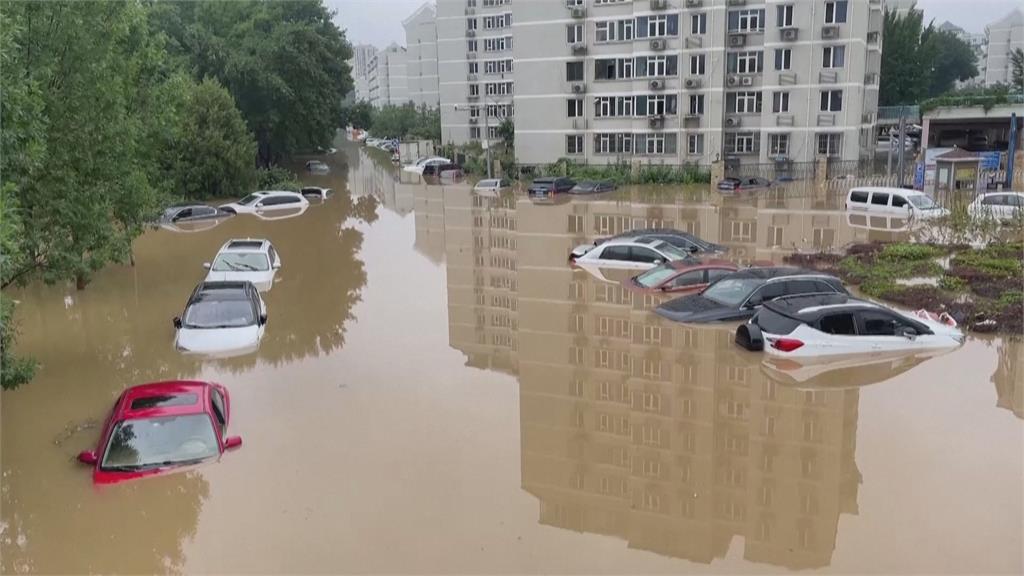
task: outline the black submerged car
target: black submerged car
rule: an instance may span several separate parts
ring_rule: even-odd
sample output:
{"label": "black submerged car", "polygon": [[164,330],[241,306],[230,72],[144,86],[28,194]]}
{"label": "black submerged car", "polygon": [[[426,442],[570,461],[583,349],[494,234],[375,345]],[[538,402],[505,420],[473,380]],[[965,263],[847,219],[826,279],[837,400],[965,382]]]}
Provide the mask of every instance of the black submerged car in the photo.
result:
{"label": "black submerged car", "polygon": [[766,268],[752,268],[738,271],[723,277],[700,293],[672,300],[660,306],[654,311],[663,317],[680,322],[697,323],[746,320],[753,316],[763,303],[779,297],[800,294],[848,294],[839,278],[812,271],[790,267],[770,267]]}
{"label": "black submerged car", "polygon": [[724,254],[729,248],[706,241],[692,234],[674,229],[662,228],[649,228],[647,229],[637,229],[621,233],[615,236],[596,239],[595,245],[614,239],[625,239],[629,238],[661,240],[684,251],[702,254]]}
{"label": "black submerged car", "polygon": [[567,177],[541,177],[533,180],[531,184],[528,188],[528,197],[548,197],[560,193],[568,192],[576,185],[575,181]]}

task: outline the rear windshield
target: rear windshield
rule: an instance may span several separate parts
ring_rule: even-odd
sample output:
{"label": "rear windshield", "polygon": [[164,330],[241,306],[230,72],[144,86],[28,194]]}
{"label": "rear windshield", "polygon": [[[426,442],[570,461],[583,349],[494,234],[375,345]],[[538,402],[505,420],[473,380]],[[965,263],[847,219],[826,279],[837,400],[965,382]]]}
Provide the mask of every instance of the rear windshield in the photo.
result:
{"label": "rear windshield", "polygon": [[760,327],[762,331],[771,334],[782,335],[789,334],[799,326],[802,322],[777,313],[767,308],[762,308],[757,314],[753,322]]}
{"label": "rear windshield", "polygon": [[851,202],[863,203],[867,203],[868,199],[868,193],[861,191],[855,191],[851,192],[850,199]]}

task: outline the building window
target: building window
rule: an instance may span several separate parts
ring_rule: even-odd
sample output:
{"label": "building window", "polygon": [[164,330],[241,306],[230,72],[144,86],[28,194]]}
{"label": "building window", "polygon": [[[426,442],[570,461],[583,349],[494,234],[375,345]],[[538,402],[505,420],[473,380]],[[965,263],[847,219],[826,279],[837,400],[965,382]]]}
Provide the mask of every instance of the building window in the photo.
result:
{"label": "building window", "polygon": [[789,100],[790,92],[773,92],[772,113],[789,113]]}
{"label": "building window", "polygon": [[834,1],[827,1],[825,4],[825,24],[837,24],[847,22],[848,0],[836,0]]}
{"label": "building window", "polygon": [[579,117],[583,117],[584,113],[583,109],[584,103],[583,99],[574,99],[567,99],[567,117],[572,118]]}
{"label": "building window", "polygon": [[825,112],[837,112],[842,111],[842,106],[843,94],[842,90],[826,90],[821,92],[820,105],[820,111]]}
{"label": "building window", "polygon": [[486,74],[502,74],[514,71],[513,70],[513,59],[502,59],[500,60],[488,60],[484,62],[484,70]]}
{"label": "building window", "polygon": [[763,52],[759,51],[750,51],[748,52],[729,53],[727,57],[728,59],[728,73],[733,74],[753,74],[762,72],[763,64]]}
{"label": "building window", "polygon": [[690,56],[690,75],[704,75],[706,71],[706,55],[702,54],[697,55]]}
{"label": "building window", "polygon": [[646,139],[646,154],[665,154],[665,139],[663,134],[657,133],[659,134],[649,134]]}
{"label": "building window", "polygon": [[653,16],[649,17],[647,25],[648,37],[662,37],[668,35],[668,17],[663,15]]}
{"label": "building window", "polygon": [[486,16],[483,18],[484,22],[484,28],[489,30],[505,28],[511,26],[512,15],[509,13],[493,16]]}
{"label": "building window", "polygon": [[511,36],[507,36],[503,37],[489,38],[484,39],[484,52],[490,52],[512,50],[513,43]]}
{"label": "building window", "polygon": [[667,71],[666,68],[666,56],[652,56],[647,59],[647,76],[654,77],[665,76]]}
{"label": "building window", "polygon": [[707,17],[705,13],[700,13],[691,15],[691,34],[696,35],[701,35],[706,34],[707,24]]}
{"label": "building window", "polygon": [[772,156],[787,156],[789,152],[789,134],[769,134],[768,140],[769,142],[769,154]]}
{"label": "building window", "polygon": [[478,21],[474,18],[470,18],[466,20],[467,26],[466,28],[468,30],[477,30],[478,26]]}
{"label": "building window", "polygon": [[748,132],[743,133],[729,133],[725,134],[725,146],[727,153],[740,154],[748,154],[757,152],[757,137],[754,133]]}
{"label": "building window", "polygon": [[726,108],[729,113],[744,114],[760,113],[762,106],[762,92],[738,92],[736,93],[728,93],[726,100]]}
{"label": "building window", "polygon": [[581,135],[568,135],[566,138],[566,153],[570,155],[577,155],[584,154],[584,137]]}
{"label": "building window", "polygon": [[698,95],[690,95],[689,100],[689,114],[694,115],[703,115],[705,109],[704,104],[706,95],[700,94]]}
{"label": "building window", "polygon": [[584,80],[584,64],[581,60],[577,62],[566,62],[566,80],[570,82],[578,82]]}
{"label": "building window", "polygon": [[467,41],[467,52],[474,53],[478,51],[478,45],[477,40],[473,39]]}
{"label": "building window", "polygon": [[781,5],[777,6],[777,26],[781,28],[786,27],[793,27],[794,9],[794,5],[790,4],[786,5]]}
{"label": "building window", "polygon": [[764,9],[747,9],[728,12],[728,28],[729,32],[759,32],[764,30]]}
{"label": "building window", "polygon": [[597,43],[601,43],[610,41],[609,29],[614,30],[614,22],[606,21],[595,22],[595,40]]}
{"label": "building window", "polygon": [[823,50],[823,55],[822,68],[843,68],[845,63],[845,46],[826,46]]}
{"label": "building window", "polygon": [[468,62],[468,73],[471,74],[477,74],[479,70],[479,67],[477,62],[473,61],[474,62]]}
{"label": "building window", "polygon": [[[472,96],[478,96],[479,94],[479,85],[477,84],[469,84],[469,95]],[[476,110],[476,108],[474,108],[470,110]]]}
{"label": "building window", "polygon": [[582,24],[574,24],[566,26],[567,34],[567,43],[572,44],[580,43],[584,42],[584,28]]}
{"label": "building window", "polygon": [[704,134],[690,134],[687,138],[687,152],[691,155],[701,155],[704,151]]}
{"label": "building window", "polygon": [[842,134],[830,133],[817,134],[817,154],[829,157],[835,157],[841,155]]}
{"label": "building window", "polygon": [[475,127],[470,127],[470,138],[478,140],[481,136],[481,129],[478,127],[473,126]]}
{"label": "building window", "polygon": [[666,95],[653,95],[647,97],[647,110],[646,112],[648,116],[664,115],[667,113],[666,102]]}
{"label": "building window", "polygon": [[784,49],[776,49],[774,53],[775,57],[775,70],[779,71],[784,70],[790,70],[792,65],[792,50],[788,48]]}

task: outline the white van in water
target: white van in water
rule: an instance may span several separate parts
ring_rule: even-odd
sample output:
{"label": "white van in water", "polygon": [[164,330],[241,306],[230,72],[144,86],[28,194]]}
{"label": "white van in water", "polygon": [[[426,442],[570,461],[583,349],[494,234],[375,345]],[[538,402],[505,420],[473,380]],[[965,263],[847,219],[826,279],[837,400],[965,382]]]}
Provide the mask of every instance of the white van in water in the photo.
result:
{"label": "white van in water", "polygon": [[881,187],[858,187],[850,190],[846,200],[846,208],[848,212],[864,212],[871,214],[898,216],[911,218],[930,219],[949,215],[949,211],[939,206],[927,195],[922,192],[909,189]]}

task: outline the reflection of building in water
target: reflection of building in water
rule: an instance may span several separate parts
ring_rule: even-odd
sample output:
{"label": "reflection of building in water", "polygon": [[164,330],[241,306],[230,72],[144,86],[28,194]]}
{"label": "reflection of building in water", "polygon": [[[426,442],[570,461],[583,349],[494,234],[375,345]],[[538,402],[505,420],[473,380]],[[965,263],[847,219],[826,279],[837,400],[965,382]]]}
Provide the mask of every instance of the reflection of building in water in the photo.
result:
{"label": "reflection of building in water", "polygon": [[434,263],[440,263],[444,261],[445,253],[445,228],[443,187],[421,185],[413,188],[413,206],[415,221],[415,239],[414,248]]}
{"label": "reflection of building in water", "polygon": [[[662,321],[648,311],[654,302],[566,266],[566,255],[574,245],[636,226],[672,226],[720,241],[719,229],[732,221],[713,206],[619,204],[612,201],[576,201],[563,205],[536,205],[524,200],[480,198],[464,190],[446,188],[443,195],[451,345],[467,354],[469,364],[519,375],[523,488],[539,499],[541,523],[567,529],[615,536],[640,549],[705,563],[726,556],[734,536],[742,536],[747,560],[797,568],[826,566],[832,558],[840,513],[855,513],[859,475],[854,460],[859,391],[855,390],[806,392],[776,385],[761,373],[758,357],[738,352],[728,330],[693,328]],[[797,214],[789,225],[801,233],[812,218]],[[752,242],[750,257],[761,257],[762,242]],[[764,217],[756,210],[746,213],[754,223]]]}
{"label": "reflection of building in water", "polygon": [[997,406],[1010,410],[1016,417],[1024,419],[1024,367],[1024,342],[1002,339],[998,345],[998,361],[996,370],[992,377],[992,381],[995,385],[997,394]]}
{"label": "reflection of building in water", "polygon": [[490,198],[472,194],[467,187],[445,187],[443,191],[443,218],[445,229],[445,256],[447,264],[449,335],[451,346],[465,353],[468,365],[516,373],[518,361],[517,332],[519,328],[517,262],[517,220],[514,195]]}

